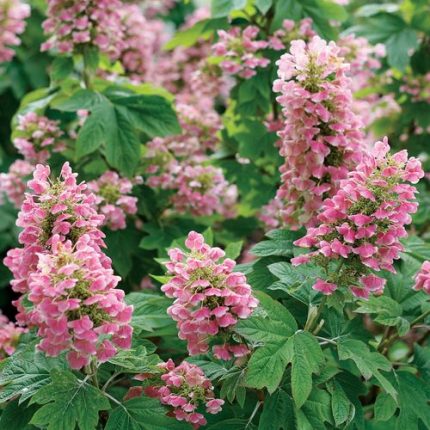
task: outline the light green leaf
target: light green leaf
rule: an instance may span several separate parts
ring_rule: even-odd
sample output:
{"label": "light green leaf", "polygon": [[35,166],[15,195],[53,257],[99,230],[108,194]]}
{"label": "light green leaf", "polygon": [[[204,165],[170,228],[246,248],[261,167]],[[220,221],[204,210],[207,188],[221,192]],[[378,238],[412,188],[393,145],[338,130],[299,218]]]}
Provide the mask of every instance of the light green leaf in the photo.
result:
{"label": "light green leaf", "polygon": [[225,257],[228,258],[235,260],[240,256],[242,249],[243,245],[243,241],[239,241],[235,242],[229,242],[225,249]]}
{"label": "light green leaf", "polygon": [[75,430],[77,426],[81,430],[94,430],[99,422],[99,411],[110,409],[110,405],[107,399],[100,390],[77,378],[70,371],[64,371],[52,370],[52,382],[39,390],[33,397],[31,402],[43,405],[35,414],[30,422],[35,425],[45,427],[49,430]]}
{"label": "light green leaf", "polygon": [[273,1],[274,0],[256,0],[255,2],[255,6],[258,10],[259,9],[262,14],[266,14],[271,7],[272,7]]}
{"label": "light green leaf", "polygon": [[225,17],[229,15],[233,10],[241,9],[246,6],[246,0],[212,0],[212,8],[211,6],[212,17],[215,18]]}
{"label": "light green leaf", "polygon": [[4,402],[16,397],[20,396],[20,403],[30,398],[40,389],[47,384],[51,382],[51,377],[50,373],[52,369],[66,367],[64,360],[48,358],[40,352],[27,354],[21,353],[17,353],[6,360],[2,363],[2,367],[0,375],[0,402]]}
{"label": "light green leaf", "polygon": [[91,111],[97,105],[105,100],[104,96],[99,93],[86,89],[80,89],[71,96],[64,100],[57,103],[52,103],[51,107],[57,110],[69,112],[75,112],[81,109],[86,109]]}

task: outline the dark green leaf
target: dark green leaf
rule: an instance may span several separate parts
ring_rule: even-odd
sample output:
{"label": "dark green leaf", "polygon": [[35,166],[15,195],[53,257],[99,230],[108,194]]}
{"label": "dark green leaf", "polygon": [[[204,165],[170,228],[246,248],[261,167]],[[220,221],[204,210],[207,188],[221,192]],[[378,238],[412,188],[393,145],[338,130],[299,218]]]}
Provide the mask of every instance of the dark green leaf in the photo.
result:
{"label": "dark green leaf", "polygon": [[294,405],[290,396],[282,389],[278,389],[275,393],[265,399],[263,411],[260,418],[258,430],[287,430],[291,428],[295,428]]}
{"label": "dark green leaf", "polygon": [[29,424],[29,423],[33,415],[38,408],[36,405],[28,406],[24,404],[19,404],[17,400],[8,403],[6,407],[3,411],[0,418],[0,429],[21,430],[34,430],[37,428]]}
{"label": "dark green leaf", "polygon": [[57,57],[53,62],[51,71],[52,79],[56,81],[60,81],[64,79],[73,72],[74,63],[72,57]]}

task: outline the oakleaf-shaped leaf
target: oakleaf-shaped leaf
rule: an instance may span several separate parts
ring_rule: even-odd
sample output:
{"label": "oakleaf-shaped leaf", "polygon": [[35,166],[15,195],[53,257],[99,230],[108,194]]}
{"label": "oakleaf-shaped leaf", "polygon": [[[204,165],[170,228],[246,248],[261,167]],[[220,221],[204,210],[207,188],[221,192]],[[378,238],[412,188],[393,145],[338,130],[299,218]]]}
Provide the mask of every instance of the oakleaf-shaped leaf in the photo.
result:
{"label": "oakleaf-shaped leaf", "polygon": [[390,371],[392,368],[390,363],[383,355],[376,352],[371,352],[368,347],[364,342],[357,340],[343,340],[338,343],[339,360],[345,360],[350,359],[354,361],[364,378],[369,380],[373,375],[389,395],[390,394],[395,400],[397,392],[392,384],[388,381],[386,377],[382,375],[381,370]]}
{"label": "oakleaf-shaped leaf", "polygon": [[63,371],[53,370],[51,374],[52,382],[41,389],[33,396],[31,403],[37,403],[43,405],[35,414],[30,423],[51,430],[75,430],[77,426],[81,430],[95,430],[99,421],[99,411],[111,409],[109,402],[99,389],[76,377],[70,371]]}

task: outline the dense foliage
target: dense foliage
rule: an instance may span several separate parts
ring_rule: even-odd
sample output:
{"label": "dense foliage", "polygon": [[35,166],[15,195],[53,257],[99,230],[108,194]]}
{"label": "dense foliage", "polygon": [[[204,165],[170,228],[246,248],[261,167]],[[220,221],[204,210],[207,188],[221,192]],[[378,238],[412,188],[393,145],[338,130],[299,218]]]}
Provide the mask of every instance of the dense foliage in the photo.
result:
{"label": "dense foliage", "polygon": [[146,430],[206,428],[210,430],[383,430],[430,430],[430,187],[428,182],[430,127],[430,5],[428,0],[403,0],[371,3],[359,0],[214,0],[210,2],[183,0],[0,0],[0,266],[0,428],[19,430]]}

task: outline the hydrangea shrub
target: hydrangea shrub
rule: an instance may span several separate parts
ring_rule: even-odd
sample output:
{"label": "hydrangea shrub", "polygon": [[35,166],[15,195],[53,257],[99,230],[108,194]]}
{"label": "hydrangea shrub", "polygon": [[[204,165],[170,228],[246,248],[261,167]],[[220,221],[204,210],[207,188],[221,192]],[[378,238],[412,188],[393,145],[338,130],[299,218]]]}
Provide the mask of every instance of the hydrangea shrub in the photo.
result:
{"label": "hydrangea shrub", "polygon": [[335,430],[430,430],[430,187],[429,183],[430,97],[429,4],[425,1],[364,2],[357,0],[207,0],[0,0],[0,289],[0,429],[27,430]]}

